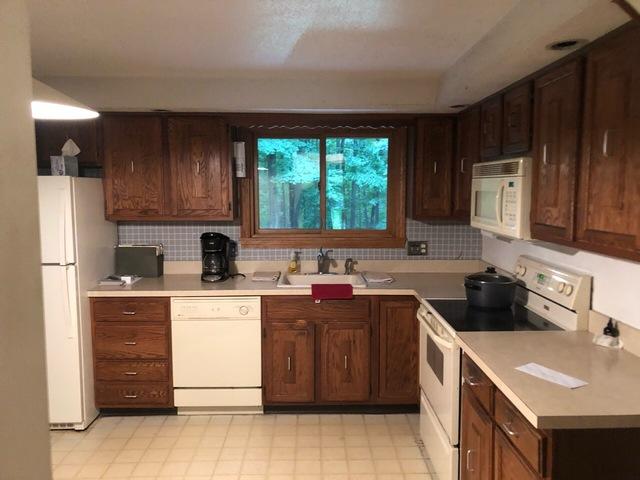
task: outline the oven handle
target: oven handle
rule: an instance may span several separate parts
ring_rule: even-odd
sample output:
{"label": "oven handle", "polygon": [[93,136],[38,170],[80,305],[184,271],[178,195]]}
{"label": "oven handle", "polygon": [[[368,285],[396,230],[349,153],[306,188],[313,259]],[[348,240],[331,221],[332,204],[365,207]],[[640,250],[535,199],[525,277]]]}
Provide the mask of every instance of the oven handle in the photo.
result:
{"label": "oven handle", "polygon": [[[451,350],[455,348],[455,342],[451,341],[447,341],[437,334],[434,330],[429,324],[426,320],[425,316],[422,310],[419,310],[417,315],[420,322],[427,330],[427,332],[437,344],[446,349]],[[427,314],[431,314],[427,312]]]}

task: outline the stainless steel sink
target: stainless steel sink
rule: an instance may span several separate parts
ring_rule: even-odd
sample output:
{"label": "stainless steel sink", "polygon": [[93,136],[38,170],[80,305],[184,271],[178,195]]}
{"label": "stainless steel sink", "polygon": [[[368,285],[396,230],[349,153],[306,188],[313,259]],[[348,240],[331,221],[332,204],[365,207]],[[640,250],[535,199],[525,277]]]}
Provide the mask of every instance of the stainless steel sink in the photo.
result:
{"label": "stainless steel sink", "polygon": [[349,275],[339,274],[291,274],[283,272],[278,280],[277,287],[286,288],[305,288],[315,284],[350,284],[355,288],[366,288],[367,284],[363,276],[359,273]]}

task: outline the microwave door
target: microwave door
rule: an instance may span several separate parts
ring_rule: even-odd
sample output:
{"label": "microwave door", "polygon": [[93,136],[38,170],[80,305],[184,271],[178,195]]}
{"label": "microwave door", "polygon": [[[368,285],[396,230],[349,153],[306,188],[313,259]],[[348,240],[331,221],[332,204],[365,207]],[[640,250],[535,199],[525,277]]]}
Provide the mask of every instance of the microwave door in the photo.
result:
{"label": "microwave door", "polygon": [[473,190],[472,198],[471,213],[472,211],[471,225],[478,228],[498,228],[501,211],[501,207],[498,202],[500,199],[500,185],[501,179],[491,178],[473,179],[472,192]]}

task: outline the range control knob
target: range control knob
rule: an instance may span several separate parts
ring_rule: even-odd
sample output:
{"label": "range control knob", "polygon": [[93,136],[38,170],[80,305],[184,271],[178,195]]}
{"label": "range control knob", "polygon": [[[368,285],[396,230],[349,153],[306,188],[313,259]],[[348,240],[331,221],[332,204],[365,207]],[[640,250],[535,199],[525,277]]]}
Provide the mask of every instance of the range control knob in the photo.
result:
{"label": "range control knob", "polygon": [[564,282],[559,282],[556,288],[558,293],[562,293],[565,289],[566,285]]}
{"label": "range control knob", "polygon": [[518,265],[516,271],[517,275],[522,276],[524,276],[525,275],[527,271],[526,267],[522,265]]}
{"label": "range control knob", "polygon": [[564,292],[566,296],[570,296],[572,294],[573,290],[573,286],[569,284],[570,285],[566,285]]}
{"label": "range control knob", "polygon": [[241,306],[239,309],[239,313],[244,316],[248,314],[249,312],[249,308],[246,306]]}

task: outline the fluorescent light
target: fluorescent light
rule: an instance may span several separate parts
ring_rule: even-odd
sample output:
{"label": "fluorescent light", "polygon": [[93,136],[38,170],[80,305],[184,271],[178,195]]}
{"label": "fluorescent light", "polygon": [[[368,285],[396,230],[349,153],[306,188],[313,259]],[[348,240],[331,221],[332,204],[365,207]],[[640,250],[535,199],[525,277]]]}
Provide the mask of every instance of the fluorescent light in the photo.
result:
{"label": "fluorescent light", "polygon": [[98,112],[33,78],[33,93],[31,105],[33,119],[56,120],[74,120],[95,118],[99,116]]}
{"label": "fluorescent light", "polygon": [[55,103],[39,101],[31,101],[32,118],[37,119],[51,119],[56,120],[89,119],[98,117],[99,113],[90,109]]}

